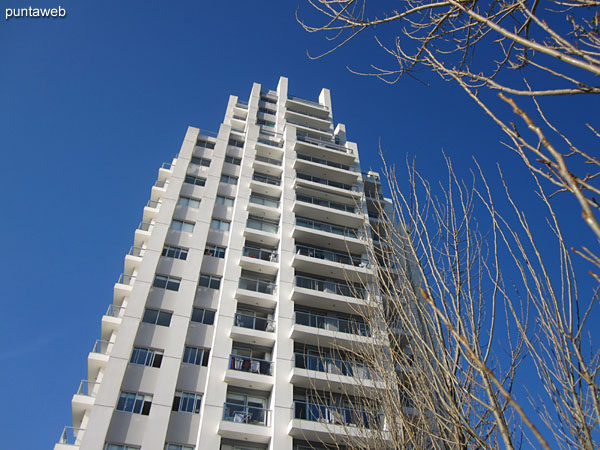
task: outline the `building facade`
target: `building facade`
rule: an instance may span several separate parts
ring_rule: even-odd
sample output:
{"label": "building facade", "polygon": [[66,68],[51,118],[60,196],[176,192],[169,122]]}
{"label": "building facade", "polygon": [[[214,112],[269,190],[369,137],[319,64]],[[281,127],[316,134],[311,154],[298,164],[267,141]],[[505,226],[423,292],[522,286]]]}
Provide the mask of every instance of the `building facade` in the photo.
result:
{"label": "building facade", "polygon": [[231,95],[223,124],[215,134],[189,127],[178,156],[162,167],[124,263],[124,272],[114,287],[114,299],[102,321],[101,335],[88,357],[88,373],[72,400],[73,427],[66,427],[54,450],[80,449],[85,450],[295,449],[326,448],[328,443],[343,442],[351,430],[370,426],[357,406],[361,402],[358,394],[348,403],[354,384],[369,385],[369,370],[340,349],[373,339],[365,322],[356,312],[369,294],[364,287],[373,275],[367,252],[371,194],[379,181],[376,173],[361,173],[357,145],[346,140],[345,125],[333,125],[330,92],[323,88],[317,103],[288,95],[288,79],[281,77],[276,91],[265,91],[255,83],[247,103]]}

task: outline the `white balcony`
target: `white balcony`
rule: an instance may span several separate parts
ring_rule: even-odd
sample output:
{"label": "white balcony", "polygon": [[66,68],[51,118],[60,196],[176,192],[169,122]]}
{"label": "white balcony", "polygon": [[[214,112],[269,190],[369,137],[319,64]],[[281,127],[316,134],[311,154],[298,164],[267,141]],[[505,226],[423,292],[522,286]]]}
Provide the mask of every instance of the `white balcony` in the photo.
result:
{"label": "white balcony", "polygon": [[367,291],[360,286],[348,285],[348,284],[296,275],[295,280],[295,284],[292,290],[291,299],[301,305],[313,308],[329,309],[340,313],[351,314],[357,314],[365,310],[368,305],[367,295]]}
{"label": "white balcony", "polygon": [[276,275],[279,267],[277,253],[271,250],[245,246],[243,249],[242,256],[240,260],[240,266],[245,269],[255,272],[271,275]]}
{"label": "white balcony", "polygon": [[362,192],[360,192],[356,184],[343,183],[329,178],[320,177],[313,174],[308,174],[297,170],[297,176],[294,184],[294,188],[303,187],[328,193],[339,196],[351,197],[358,205],[362,197]]}
{"label": "white balcony", "polygon": [[266,444],[270,442],[271,434],[271,418],[269,410],[261,408],[256,408],[229,403],[225,403],[223,407],[223,414],[222,419],[219,424],[218,434],[223,437],[232,439]]}
{"label": "white balcony", "polygon": [[315,245],[333,250],[349,252],[360,254],[366,253],[366,243],[362,228],[352,228],[319,221],[297,216],[293,231],[293,236],[297,241],[306,242],[310,242]]}
{"label": "white balcony", "polygon": [[84,415],[91,410],[95,402],[95,398],[101,383],[86,380],[82,380],[76,393],[72,399],[72,408],[73,424],[81,425]]}
{"label": "white balcony", "polygon": [[253,168],[257,171],[273,177],[280,178],[283,171],[283,161],[278,158],[274,158],[263,154],[264,152],[255,154],[255,159],[253,164]]}
{"label": "white balcony", "polygon": [[112,304],[110,304],[105,315],[103,315],[101,323],[101,339],[105,341],[109,341],[113,333],[117,332],[121,324],[123,316],[126,308]]}
{"label": "white balcony", "polygon": [[[324,134],[319,138],[311,137],[302,135],[298,127],[299,133],[294,145],[294,150],[299,153],[309,156],[314,157],[349,166],[353,166],[356,158],[352,150],[342,145],[337,144],[331,140],[331,135],[326,139]],[[311,131],[307,129],[306,131]]]}
{"label": "white balcony", "polygon": [[245,303],[269,309],[274,309],[277,304],[277,291],[276,286],[274,283],[258,279],[254,279],[241,277],[236,291],[235,298]]}
{"label": "white balcony", "polygon": [[292,339],[301,341],[308,344],[320,346],[345,346],[350,348],[354,345],[361,344],[373,344],[374,338],[370,337],[370,333],[367,325],[361,322],[314,314],[296,311],[294,314],[294,321],[290,335]]}
{"label": "white balcony", "polygon": [[366,283],[369,278],[373,275],[372,269],[368,267],[368,260],[358,259],[352,259],[345,255],[339,253],[297,245],[292,265],[297,271],[320,276],[326,276],[358,283]]}
{"label": "white balcony", "polygon": [[362,227],[365,222],[365,217],[361,210],[356,206],[340,203],[327,199],[327,195],[322,196],[326,198],[317,198],[297,193],[297,197],[294,201],[292,208],[296,215],[309,218],[315,220],[322,220],[328,222],[343,224],[348,227],[353,228],[357,228]]}
{"label": "white balcony", "polygon": [[105,367],[108,362],[111,348],[112,348],[112,343],[108,341],[98,340],[94,344],[93,350],[88,354],[88,379],[93,380],[97,379],[98,372]]}
{"label": "white balcony", "polygon": [[225,381],[229,385],[249,389],[256,389],[264,391],[272,390],[274,379],[272,375],[272,362],[258,359],[234,355],[231,355],[225,377]]}
{"label": "white balcony", "polygon": [[361,172],[352,164],[347,165],[332,161],[333,160],[322,159],[314,156],[298,153],[293,166],[296,171],[310,174],[316,176],[330,179],[348,184],[355,184]]}

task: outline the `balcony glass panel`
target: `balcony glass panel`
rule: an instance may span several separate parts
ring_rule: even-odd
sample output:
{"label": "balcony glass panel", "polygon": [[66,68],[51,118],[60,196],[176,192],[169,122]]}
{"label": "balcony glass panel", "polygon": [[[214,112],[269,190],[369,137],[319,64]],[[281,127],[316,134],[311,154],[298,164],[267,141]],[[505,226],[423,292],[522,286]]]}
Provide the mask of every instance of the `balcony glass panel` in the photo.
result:
{"label": "balcony glass panel", "polygon": [[296,253],[300,255],[311,257],[318,259],[323,259],[339,263],[352,265],[356,266],[365,267],[368,265],[368,260],[358,256],[339,253],[317,248],[301,245],[296,245]]}
{"label": "balcony glass panel", "polygon": [[278,224],[273,223],[258,219],[252,218],[247,219],[247,227],[253,229],[273,233],[278,233]]}
{"label": "balcony glass panel", "polygon": [[244,405],[226,402],[223,408],[223,420],[239,423],[245,423],[257,425],[267,426],[269,422],[269,411],[268,409],[256,407],[248,405]]}
{"label": "balcony glass panel", "polygon": [[[352,152],[351,150],[341,145],[335,143],[331,141],[327,141],[323,140],[313,137],[298,133],[297,136],[297,140],[304,142],[324,148],[334,150],[339,152],[351,154]],[[321,130],[326,132],[329,130]]]}
{"label": "balcony glass panel", "polygon": [[348,320],[339,318],[320,315],[306,312],[296,311],[294,315],[296,324],[317,328],[364,336],[370,336],[369,326],[363,322]]}
{"label": "balcony glass panel", "polygon": [[279,201],[269,197],[256,195],[257,194],[252,194],[249,199],[250,202],[256,204],[266,206],[268,207],[279,208],[280,203]]}
{"label": "balcony glass panel", "polygon": [[297,154],[297,159],[299,159],[324,165],[336,168],[339,168],[344,170],[357,172],[358,171],[354,166],[350,166],[331,161],[298,153]]}
{"label": "balcony glass panel", "polygon": [[68,445],[77,445],[86,429],[81,428],[77,428],[66,426],[63,430],[59,439],[58,443]]}
{"label": "balcony glass panel", "polygon": [[99,382],[95,382],[87,380],[82,380],[77,391],[77,395],[87,396],[91,397],[95,397],[97,388],[100,384]]}
{"label": "balcony glass panel", "polygon": [[231,354],[230,357],[229,369],[246,372],[254,373],[264,375],[272,375],[271,366],[272,368],[272,362],[266,360],[255,358]]}
{"label": "balcony glass panel", "polygon": [[359,230],[317,221],[300,217],[296,217],[296,225],[317,230],[354,238],[358,238],[362,237],[362,232]]}
{"label": "balcony glass panel", "polygon": [[315,355],[310,355],[302,353],[295,353],[295,367],[305,369],[317,371],[326,373],[350,376],[354,376],[358,378],[369,379],[371,378],[368,368],[356,362]]}
{"label": "balcony glass panel", "polygon": [[342,189],[347,190],[355,191],[358,189],[354,186],[322,178],[317,177],[310,175],[302,173],[297,173],[297,177],[301,179],[321,184]]}
{"label": "balcony glass panel", "polygon": [[261,174],[258,173],[254,173],[252,178],[256,181],[277,186],[280,186],[281,182],[281,180],[280,179]]}
{"label": "balcony glass panel", "polygon": [[241,277],[239,280],[238,288],[268,294],[272,295],[275,291],[276,285],[270,281],[253,278]]}
{"label": "balcony glass panel", "polygon": [[245,246],[243,249],[243,256],[247,257],[252,258],[260,259],[265,261],[276,262],[278,261],[278,254],[271,250],[253,247]]}
{"label": "balcony glass panel", "polygon": [[383,420],[382,414],[375,412],[370,412],[365,409],[355,408],[347,408],[338,406],[299,401],[294,401],[294,417],[297,419],[355,426],[367,428],[380,428]]}
{"label": "balcony glass panel", "polygon": [[241,313],[235,313],[235,325],[244,328],[257,330],[262,331],[274,332],[275,329],[273,320],[269,319]]}
{"label": "balcony glass panel", "polygon": [[282,161],[257,154],[255,157],[255,160],[275,165],[280,166],[282,165]]}
{"label": "balcony glass panel", "polygon": [[121,312],[125,310],[125,309],[126,308],[112,304],[108,307],[106,314],[105,313],[106,316],[115,317],[115,318],[120,316]]}
{"label": "balcony glass panel", "polygon": [[304,276],[296,275],[295,279],[296,281],[296,286],[303,288],[324,292],[327,292],[349,297],[354,297],[364,299],[366,295],[365,289],[359,286],[354,286],[343,283],[312,278]]}
{"label": "balcony glass panel", "polygon": [[316,205],[338,210],[352,213],[357,214],[357,209],[353,206],[321,199],[319,198],[309,196],[300,194],[296,194],[296,199],[299,201]]}

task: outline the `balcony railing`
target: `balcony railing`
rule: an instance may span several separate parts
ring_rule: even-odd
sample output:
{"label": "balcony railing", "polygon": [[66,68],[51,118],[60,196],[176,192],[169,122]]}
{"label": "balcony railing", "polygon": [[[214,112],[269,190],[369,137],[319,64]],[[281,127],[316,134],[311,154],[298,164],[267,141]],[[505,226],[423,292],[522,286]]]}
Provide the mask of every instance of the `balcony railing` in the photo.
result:
{"label": "balcony railing", "polygon": [[301,154],[302,153],[297,153],[297,159],[299,159],[316,163],[324,165],[349,171],[358,172],[357,168],[353,166],[350,166],[327,160],[319,158]]}
{"label": "balcony railing", "polygon": [[243,109],[248,109],[248,103],[244,102],[240,100],[238,100],[235,106],[240,108]]}
{"label": "balcony railing", "polygon": [[108,316],[117,318],[118,317],[119,317],[121,312],[125,310],[125,308],[121,306],[113,305],[115,304],[110,304],[105,315]]}
{"label": "balcony railing", "polygon": [[363,287],[349,285],[344,283],[322,280],[303,276],[295,275],[295,284],[299,287],[322,292],[326,292],[349,297],[354,297],[364,299],[366,296],[366,292]]}
{"label": "balcony railing", "polygon": [[287,110],[292,113],[315,118],[325,121],[326,121],[330,122],[329,117],[325,117],[310,113],[304,111],[300,111],[289,108]]}
{"label": "balcony railing", "polygon": [[356,192],[359,189],[355,186],[346,184],[326,179],[317,177],[302,173],[297,173],[297,178],[317,183],[346,190],[352,191]]}
{"label": "balcony railing", "polygon": [[231,354],[230,357],[229,369],[246,372],[254,373],[264,375],[272,375],[272,362],[266,360],[255,358]]}
{"label": "balcony railing", "polygon": [[137,228],[138,230],[145,231],[150,231],[151,228],[153,224],[148,222],[140,222]]}
{"label": "balcony railing", "polygon": [[276,289],[276,284],[270,281],[266,280],[262,280],[257,278],[240,277],[238,286],[239,288],[251,291],[273,295]]}
{"label": "balcony railing", "polygon": [[296,311],[294,314],[295,323],[299,325],[303,325],[315,328],[324,329],[332,331],[363,336],[370,336],[370,330],[368,324],[363,322],[348,320],[340,318],[325,316],[306,312]]}
{"label": "balcony railing", "polygon": [[91,352],[92,353],[102,354],[104,355],[108,354],[109,345],[112,344],[108,341],[102,340],[96,340],[96,341]]}
{"label": "balcony railing", "polygon": [[132,285],[135,280],[136,280],[136,276],[132,275],[128,275],[122,272],[119,276],[117,283],[119,284],[128,285]]}
{"label": "balcony railing", "polygon": [[235,325],[239,327],[261,331],[273,332],[275,331],[274,322],[272,319],[257,317],[253,315],[249,315],[241,313],[235,313]]}
{"label": "balcony railing", "polygon": [[357,214],[357,208],[353,206],[321,199],[314,197],[303,195],[298,193],[296,196],[297,201],[299,201],[325,207],[355,214]]}
{"label": "balcony railing", "polygon": [[248,229],[249,228],[261,231],[272,233],[278,233],[278,224],[273,223],[253,218],[249,218],[246,225]]}
{"label": "balcony railing", "polygon": [[149,200],[146,206],[152,208],[159,208],[162,202],[154,200]]}
{"label": "balcony railing", "polygon": [[306,256],[318,259],[323,259],[339,263],[363,267],[368,266],[368,259],[362,258],[358,256],[343,254],[326,250],[300,245],[296,245],[296,253],[300,255]]}
{"label": "balcony railing", "polygon": [[266,261],[273,262],[278,262],[278,254],[271,250],[264,249],[255,247],[243,246],[243,256],[251,258],[254,258]]}
{"label": "balcony railing", "polygon": [[161,168],[167,170],[171,170],[173,166],[173,164],[172,163],[164,162],[163,162],[161,166]]}
{"label": "balcony railing", "polygon": [[260,174],[254,173],[252,179],[260,182],[277,186],[280,186],[281,182],[281,180],[276,178],[267,176]]}
{"label": "balcony railing", "polygon": [[97,396],[96,395],[96,390],[100,384],[101,383],[87,380],[81,380],[79,387],[76,394],[79,395],[93,397]]}
{"label": "balcony railing", "polygon": [[348,154],[352,154],[352,150],[347,148],[343,146],[330,141],[326,141],[298,133],[297,136],[297,140],[304,142],[324,148],[325,148]]}
{"label": "balcony railing", "polygon": [[131,246],[127,254],[128,255],[136,257],[142,257],[144,253],[145,249],[140,247],[137,247]]}
{"label": "balcony railing", "polygon": [[351,408],[308,402],[298,401],[294,401],[294,417],[297,419],[322,422],[334,424],[347,425],[368,428],[381,428],[383,421],[383,416],[381,413],[369,411],[365,409],[355,407]]}
{"label": "balcony railing", "polygon": [[154,185],[155,187],[160,188],[164,188],[166,186],[167,182],[166,180],[157,180]]}
{"label": "balcony railing", "polygon": [[295,353],[295,367],[298,368],[333,374],[343,375],[365,379],[370,379],[371,377],[368,368],[358,362],[336,359],[328,357],[315,355],[310,355],[302,353]]}
{"label": "balcony railing", "polygon": [[288,99],[301,103],[303,103],[311,106],[315,106],[322,109],[327,109],[327,107],[319,103],[301,98],[289,95],[288,94]]}
{"label": "balcony railing", "polygon": [[320,231],[324,231],[343,236],[355,238],[359,239],[363,237],[363,234],[361,230],[334,225],[324,222],[317,221],[300,217],[296,217],[296,225],[302,227],[314,229]]}
{"label": "balcony railing", "polygon": [[371,183],[381,184],[381,182],[379,176],[374,175],[367,172],[361,172],[364,181],[373,182]]}
{"label": "balcony railing", "polygon": [[258,154],[255,156],[255,160],[279,166],[281,166],[283,161],[275,159],[267,157]]}
{"label": "balcony railing", "polygon": [[58,443],[66,445],[75,445],[81,440],[81,436],[86,430],[82,428],[77,428],[66,426],[63,430],[59,439]]}
{"label": "balcony railing", "polygon": [[118,284],[129,285],[133,284],[134,280],[135,282],[136,277],[132,275],[128,275],[123,273],[121,273],[119,277],[117,282]]}
{"label": "balcony railing", "polygon": [[256,204],[275,208],[279,208],[280,204],[279,200],[274,200],[270,198],[254,194],[252,194],[249,199],[250,202]]}
{"label": "balcony railing", "polygon": [[234,113],[233,118],[234,119],[242,121],[246,121],[246,118],[242,116],[236,115]]}
{"label": "balcony railing", "polygon": [[331,134],[331,132],[329,129],[325,129],[304,123],[301,123],[293,120],[287,119],[287,123],[294,125],[303,127],[318,132]]}
{"label": "balcony railing", "polygon": [[223,408],[223,420],[238,423],[244,423],[264,426],[268,426],[269,422],[269,416],[270,410],[263,408],[237,404],[228,402],[225,402]]}

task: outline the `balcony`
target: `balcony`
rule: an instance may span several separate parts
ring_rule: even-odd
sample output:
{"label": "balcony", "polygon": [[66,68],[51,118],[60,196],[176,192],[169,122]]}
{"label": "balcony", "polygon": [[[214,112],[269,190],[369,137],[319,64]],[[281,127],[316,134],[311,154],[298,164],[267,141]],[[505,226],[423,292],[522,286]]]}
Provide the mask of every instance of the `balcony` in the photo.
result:
{"label": "balcony", "polygon": [[235,341],[243,342],[262,346],[269,347],[273,345],[275,340],[275,322],[271,319],[241,313],[237,312],[234,318],[234,325],[229,336]]}
{"label": "balcony", "polygon": [[243,302],[262,307],[273,309],[276,305],[277,301],[276,292],[276,285],[273,280],[249,276],[249,274],[242,271],[242,275],[239,280],[238,288],[236,292],[236,298]]}
{"label": "balcony", "polygon": [[[169,183],[168,179],[159,178],[152,187],[151,192],[151,200],[156,201],[162,199],[167,189]],[[160,177],[160,171],[159,172]]]}
{"label": "balcony", "polygon": [[110,304],[105,314],[102,318],[101,325],[101,340],[109,340],[113,333],[116,333],[120,326],[125,311],[125,307],[119,306],[114,304]]}
{"label": "balcony", "polygon": [[143,257],[145,252],[145,248],[132,246],[129,250],[125,257],[124,268],[124,273],[132,273],[138,269]]}
{"label": "balcony", "polygon": [[276,275],[278,270],[278,254],[273,250],[251,246],[244,246],[240,263],[243,268],[256,272],[272,275]]}
{"label": "balcony", "polygon": [[112,344],[111,342],[103,340],[97,340],[94,345],[92,350],[88,356],[88,379],[93,380],[97,379],[98,372],[104,367],[108,361]]}
{"label": "balcony", "polygon": [[310,127],[329,130],[332,124],[330,115],[328,111],[317,113],[317,111],[311,111],[307,108],[288,108],[285,113],[285,116],[287,120],[293,123],[295,122],[303,124]]}
{"label": "balcony", "polygon": [[[321,302],[330,297],[332,301],[346,301],[360,306],[363,302],[357,302],[356,299],[362,300],[367,298],[367,292],[362,286],[349,284],[341,281],[316,278],[300,275],[295,275],[295,287],[292,293],[292,299],[302,301],[308,304],[313,303],[313,297],[321,298]],[[319,306],[318,302],[315,306]]]}
{"label": "balcony", "polygon": [[301,244],[296,244],[296,253],[293,260],[292,266],[299,271],[316,275],[322,275],[326,274],[334,278],[343,279],[353,282],[357,282],[366,283],[367,277],[373,273],[368,267],[369,263],[368,259],[359,256],[346,253],[340,253]]}
{"label": "balcony", "polygon": [[357,186],[353,184],[344,183],[324,178],[301,172],[297,172],[296,177],[296,185],[303,185],[315,189],[321,190],[322,186],[326,186],[328,187],[327,191],[339,195],[351,195],[355,198],[360,198],[361,194]]}
{"label": "balcony", "polygon": [[279,196],[273,197],[270,196],[257,194],[252,192],[249,199],[248,210],[265,218],[276,221],[279,221],[280,213],[279,209],[280,205]]}
{"label": "balcony", "polygon": [[145,222],[141,221],[138,225],[137,229],[135,230],[134,237],[134,247],[144,247],[144,245],[150,237],[152,228],[153,228],[153,223],[149,222]]}
{"label": "balcony", "polygon": [[55,450],[59,450],[75,448],[79,448],[82,439],[86,429],[81,428],[77,428],[66,426],[63,430],[57,444],[54,448]]}
{"label": "balcony", "polygon": [[308,195],[297,193],[296,200],[293,205],[293,209],[296,214],[313,219],[323,219],[337,223],[343,223],[356,228],[361,227],[364,223],[365,219],[363,214],[356,206],[334,201],[324,199]]}
{"label": "balcony", "polygon": [[255,161],[258,161],[267,164],[280,167],[282,166],[282,160],[271,158],[257,154],[255,157]]}
{"label": "balcony", "polygon": [[294,324],[292,329],[291,338],[300,340],[305,343],[314,345],[323,346],[347,345],[351,346],[357,343],[365,343],[372,342],[370,335],[370,328],[367,324],[359,320],[355,320],[350,318],[346,319],[338,317],[321,315],[309,312],[295,311],[294,316]]}
{"label": "balcony", "polygon": [[333,132],[330,121],[320,121],[307,117],[296,115],[286,114],[286,123],[295,126],[298,134],[302,134],[304,137],[308,132],[316,138],[331,139]]}
{"label": "balcony", "polygon": [[347,251],[361,254],[366,252],[366,244],[362,228],[352,228],[311,219],[304,217],[296,216],[295,226],[293,232],[293,237],[298,241],[308,241],[320,246],[342,251]]}
{"label": "balcony", "polygon": [[281,192],[281,179],[279,178],[269,176],[265,174],[254,172],[252,178],[250,185],[252,192],[262,194],[268,196],[275,197],[279,197]]}
{"label": "balcony", "polygon": [[143,217],[142,221],[148,223],[155,219],[158,214],[162,201],[160,200],[154,200],[150,199],[144,208],[143,213]]}
{"label": "balcony", "polygon": [[119,276],[118,280],[114,286],[114,303],[123,303],[124,299],[128,297],[132,290],[134,282],[135,282],[136,276],[123,273]]}
{"label": "balcony", "polygon": [[100,383],[87,380],[82,380],[76,393],[72,399],[72,406],[73,424],[81,424],[86,411],[90,411],[94,404],[96,395],[100,386]]}
{"label": "balcony", "polygon": [[298,130],[294,147],[295,152],[308,156],[314,157],[343,165],[350,166],[354,165],[356,158],[352,149],[350,149],[333,141],[330,134],[319,136],[309,135],[308,133]]}
{"label": "balcony", "polygon": [[297,401],[294,401],[294,418],[297,419],[334,424],[347,425],[370,429],[378,429],[382,427],[383,423],[383,414],[379,412],[371,411],[361,408],[360,409],[355,407],[351,408],[309,402]]}
{"label": "balcony", "polygon": [[244,234],[249,240],[267,245],[275,248],[279,242],[279,227],[278,222],[266,220],[255,216],[249,216],[246,225],[246,229],[244,230]]}
{"label": "balcony", "polygon": [[282,173],[282,167],[283,163],[282,159],[269,157],[256,153],[253,165],[254,170],[264,174],[271,177],[280,178]]}
{"label": "balcony", "polygon": [[286,102],[286,107],[294,106],[297,109],[305,110],[310,112],[321,113],[325,113],[329,114],[329,110],[326,106],[319,103],[298,97],[289,95]]}
{"label": "balcony", "polygon": [[218,434],[223,437],[231,439],[267,444],[270,440],[272,431],[270,429],[271,418],[270,417],[270,410],[263,408],[227,402],[225,402],[223,408],[223,415],[219,427]]}

